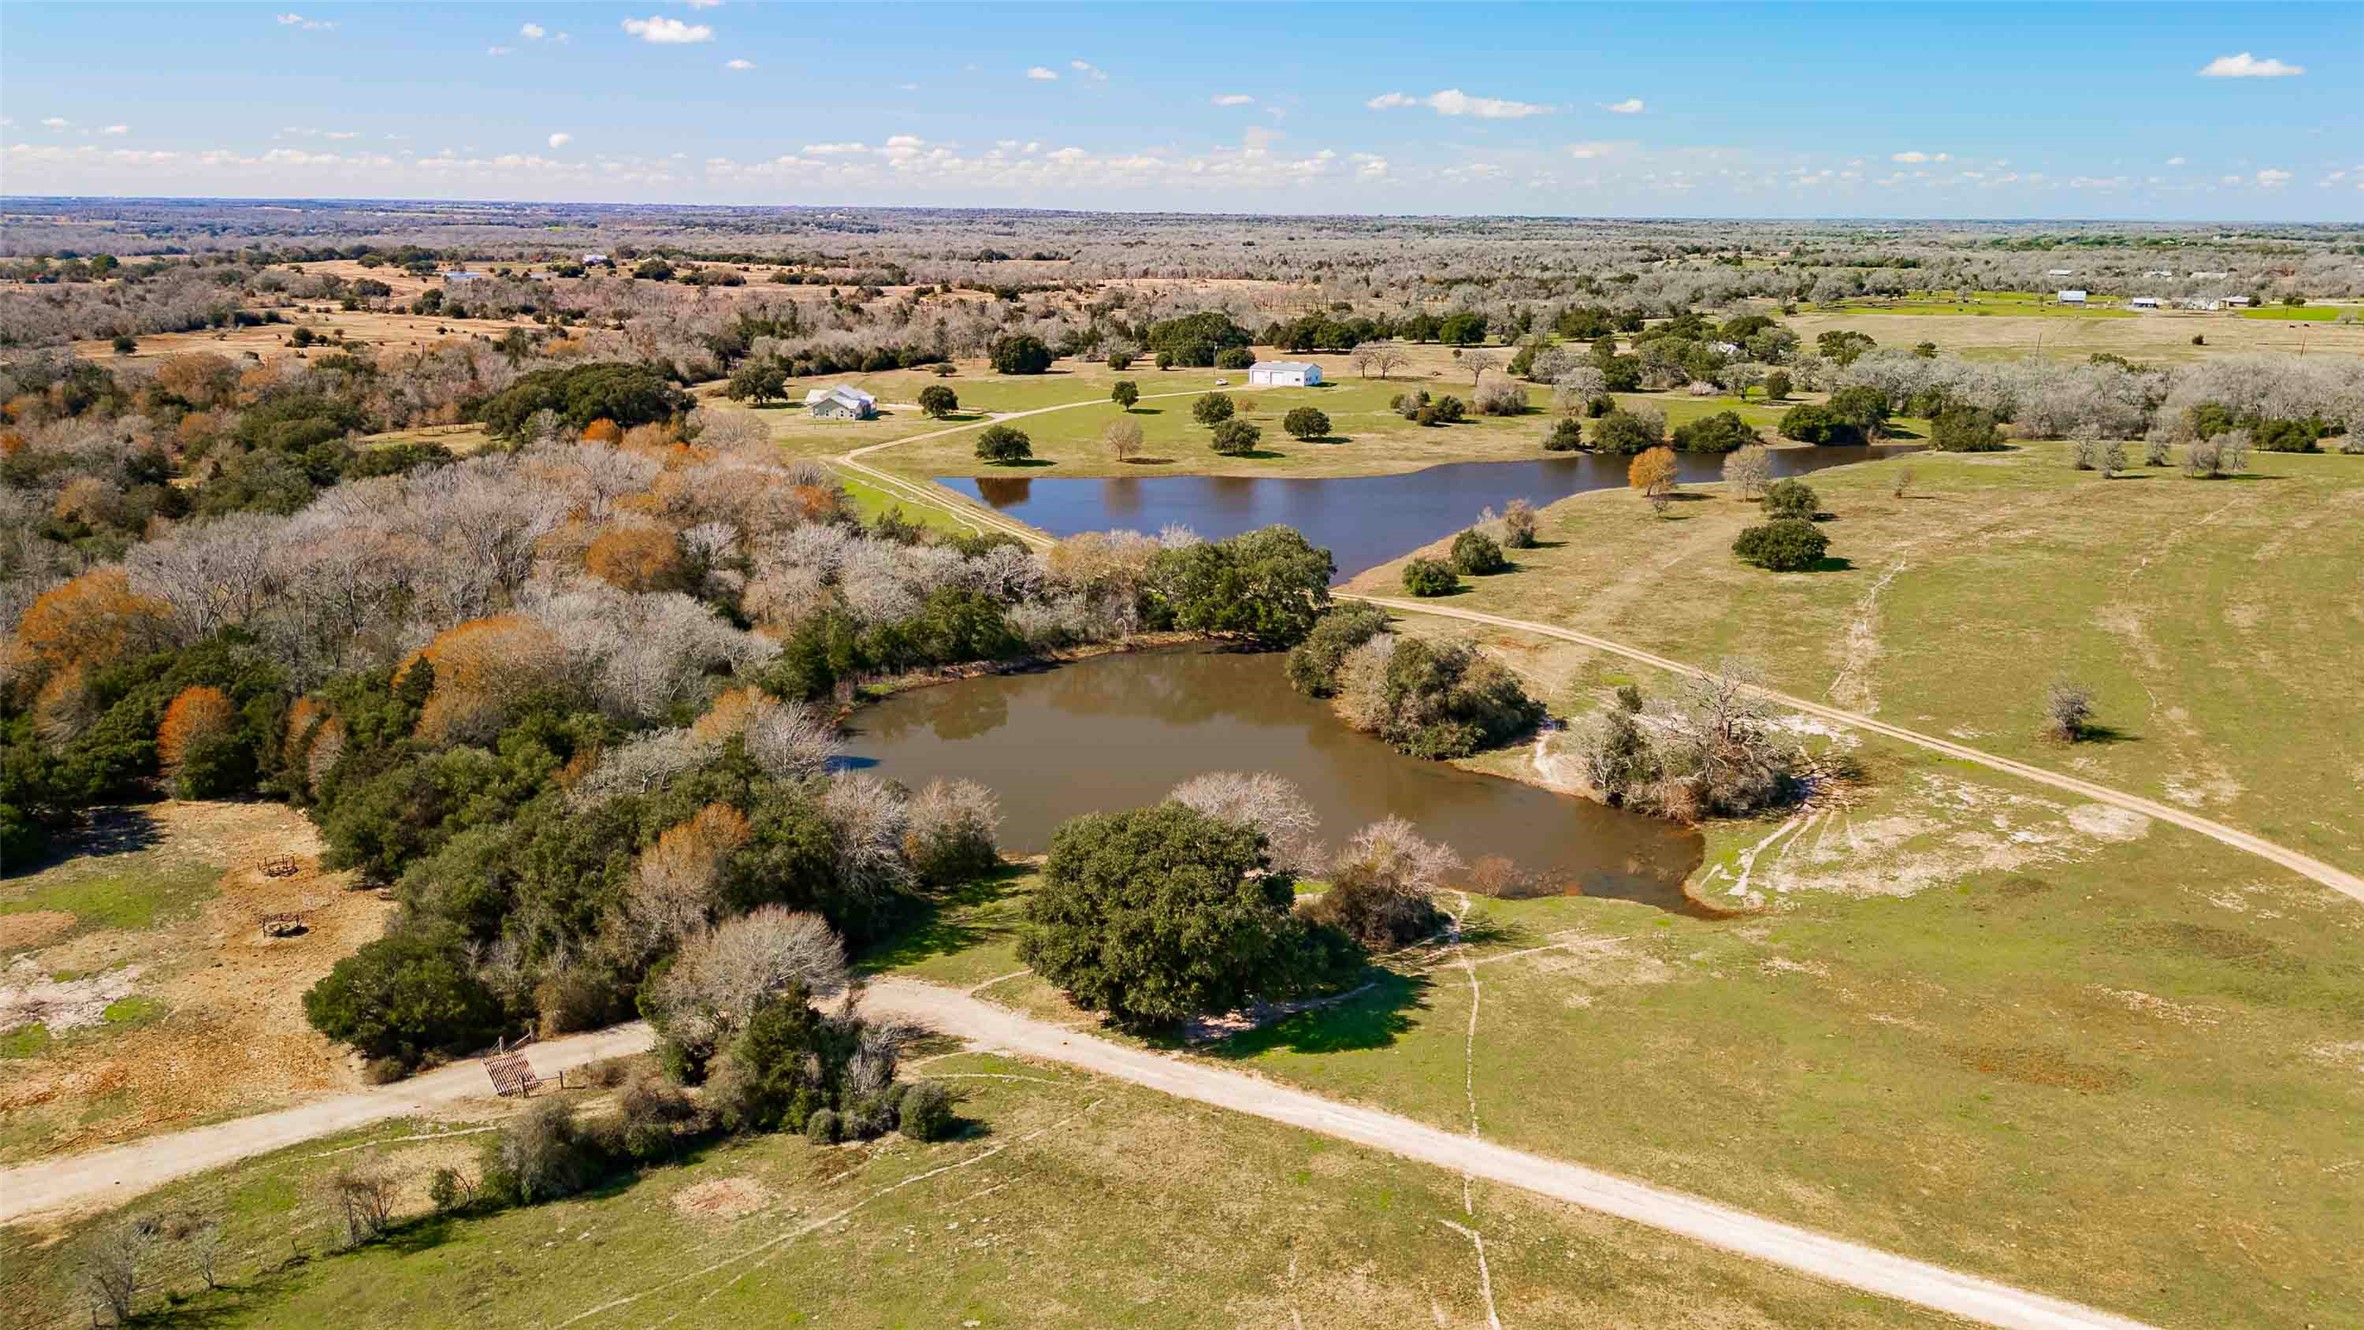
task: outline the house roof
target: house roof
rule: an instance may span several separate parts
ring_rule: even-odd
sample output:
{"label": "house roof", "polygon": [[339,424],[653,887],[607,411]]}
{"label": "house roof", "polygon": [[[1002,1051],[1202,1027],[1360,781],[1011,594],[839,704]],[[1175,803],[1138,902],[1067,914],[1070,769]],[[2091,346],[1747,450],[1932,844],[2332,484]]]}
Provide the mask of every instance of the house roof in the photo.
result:
{"label": "house roof", "polygon": [[1257,371],[1302,372],[1319,370],[1319,366],[1311,362],[1289,361],[1257,361],[1251,367],[1251,372]]}
{"label": "house roof", "polygon": [[847,384],[838,384],[826,390],[814,389],[808,391],[805,401],[808,406],[817,404],[825,400],[834,400],[850,407],[863,408],[874,407],[876,399],[873,395]]}

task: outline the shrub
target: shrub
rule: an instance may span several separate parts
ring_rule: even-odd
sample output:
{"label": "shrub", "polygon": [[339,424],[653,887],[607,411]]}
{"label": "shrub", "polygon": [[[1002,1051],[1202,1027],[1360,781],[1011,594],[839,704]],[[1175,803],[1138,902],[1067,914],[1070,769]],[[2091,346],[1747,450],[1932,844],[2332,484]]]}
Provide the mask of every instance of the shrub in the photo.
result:
{"label": "shrub", "polygon": [[1289,652],[1286,669],[1292,688],[1314,697],[1328,697],[1336,691],[1339,670],[1346,656],[1385,629],[1387,614],[1378,607],[1359,602],[1341,602],[1325,612],[1302,641]]}
{"label": "shrub", "polygon": [[1433,414],[1433,422],[1424,423],[1450,424],[1459,423],[1465,418],[1467,406],[1460,397],[1450,394],[1446,394],[1436,399],[1428,408]]}
{"label": "shrub", "polygon": [[1215,355],[1214,368],[1230,370],[1240,370],[1249,368],[1255,363],[1255,356],[1250,348],[1243,346],[1225,347]]}
{"label": "shrub", "polygon": [[806,1120],[805,1133],[807,1139],[816,1144],[834,1144],[841,1138],[839,1116],[833,1109],[821,1108],[812,1112]]}
{"label": "shrub", "polygon": [[1816,566],[1826,554],[1828,541],[1823,532],[1810,522],[1794,519],[1782,519],[1746,528],[1735,540],[1732,550],[1742,561],[1774,571],[1802,571]]}
{"label": "shrub", "polygon": [[1756,431],[1735,412],[1727,410],[1688,423],[1675,429],[1672,436],[1673,446],[1678,450],[1691,452],[1728,453],[1757,441]]}
{"label": "shrub", "polygon": [[1409,594],[1419,597],[1436,597],[1450,594],[1461,588],[1458,577],[1450,565],[1441,561],[1425,558],[1412,558],[1404,567],[1402,574],[1402,585]]}
{"label": "shrub", "polygon": [[1499,379],[1480,387],[1475,393],[1475,407],[1480,414],[1492,416],[1516,416],[1526,413],[1529,405],[1523,385],[1508,379]]}
{"label": "shrub", "polygon": [[979,432],[973,454],[980,459],[1004,465],[1031,458],[1031,440],[1025,432],[1005,424],[994,424]]}
{"label": "shrub", "polygon": [[2261,450],[2277,452],[2311,453],[2319,451],[2318,442],[2326,433],[2320,421],[2308,419],[2270,418],[2257,421],[2251,428],[2253,443]]}
{"label": "shrub", "polygon": [[942,1141],[953,1135],[958,1125],[951,1093],[940,1081],[920,1080],[909,1084],[900,1097],[898,1105],[898,1128],[905,1137],[922,1142]]}
{"label": "shrub", "polygon": [[1228,394],[1220,392],[1208,392],[1194,400],[1191,408],[1193,419],[1199,424],[1210,427],[1234,417],[1236,409],[1234,399]]}
{"label": "shrub", "polygon": [[917,396],[917,403],[925,414],[934,419],[944,419],[960,409],[955,389],[939,384],[932,384],[921,388]]}
{"label": "shrub", "polygon": [[1482,576],[1506,571],[1510,565],[1501,548],[1491,537],[1473,528],[1462,531],[1456,537],[1450,551],[1449,562],[1454,571],[1463,575]]}
{"label": "shrub", "polygon": [[2043,705],[2043,729],[2046,736],[2061,742],[2078,742],[2091,733],[2095,706],[2089,690],[2071,681],[2059,680],[2048,686]]}
{"label": "shrub", "polygon": [[1391,818],[1364,828],[1345,848],[1330,869],[1330,888],[1303,908],[1307,917],[1336,927],[1371,950],[1394,950],[1433,934],[1447,922],[1431,895],[1458,860],[1450,848],[1422,840],[1405,819]]}
{"label": "shrub", "polygon": [[1040,339],[1033,336],[1020,334],[997,338],[989,344],[988,353],[992,367],[998,373],[1009,375],[1028,375],[1045,373],[1054,359],[1049,349]]}
{"label": "shrub", "polygon": [[1953,406],[1939,412],[1932,420],[1931,446],[1938,451],[1972,452],[1999,451],[2006,447],[1993,413],[1978,407]]}
{"label": "shrub", "polygon": [[1135,358],[1132,353],[1119,349],[1109,351],[1105,358],[1105,363],[1109,369],[1119,372],[1129,369]]}
{"label": "shrub", "polygon": [[1210,437],[1210,448],[1218,454],[1228,456],[1244,456],[1257,450],[1261,440],[1261,429],[1252,422],[1234,417],[1216,422]]}
{"label": "shrub", "polygon": [[1803,481],[1793,478],[1786,478],[1771,483],[1763,490],[1763,510],[1769,518],[1781,519],[1812,520],[1819,511],[1819,498],[1816,492]]}
{"label": "shrub", "polygon": [[303,1003],[309,1024],[329,1037],[349,1044],[367,1056],[393,1058],[412,1066],[430,1052],[463,1054],[490,1043],[504,1022],[499,1000],[475,977],[457,932],[422,928],[397,932],[368,943],[340,961],[306,993]]}
{"label": "shrub", "polygon": [[1268,649],[1289,647],[1302,639],[1329,603],[1328,586],[1336,568],[1327,551],[1309,545],[1296,529],[1275,525],[1223,540],[1161,550],[1151,561],[1147,574],[1149,620],[1156,626],[1184,631],[1239,634]]}
{"label": "shrub", "polygon": [[1331,431],[1331,421],[1324,412],[1312,406],[1300,406],[1290,410],[1283,418],[1283,429],[1292,437],[1301,440],[1310,440],[1327,437]]}
{"label": "shrub", "polygon": [[1433,645],[1420,639],[1384,636],[1360,647],[1341,674],[1340,715],[1352,726],[1377,735],[1406,754],[1427,758],[1463,758],[1532,727],[1543,715],[1542,707],[1526,696],[1508,668],[1462,644]]}
{"label": "shrub", "polygon": [[1593,427],[1594,447],[1606,452],[1622,454],[1637,454],[1660,445],[1664,439],[1664,418],[1649,408],[1633,410],[1617,408],[1600,418]]}
{"label": "shrub", "polygon": [[1158,1025],[1244,1006],[1250,998],[1300,991],[1319,968],[1320,946],[1292,912],[1294,890],[1287,874],[1269,872],[1267,847],[1261,834],[1170,802],[1149,808],[1074,818],[1057,829],[1036,890],[1027,900],[1019,958],[1087,1010],[1103,1010],[1128,1025]]}
{"label": "shrub", "polygon": [[1887,395],[1880,388],[1868,385],[1857,385],[1837,390],[1828,400],[1826,408],[1835,418],[1853,427],[1860,440],[1872,440],[1883,436],[1890,409]]}
{"label": "shrub", "polygon": [[1573,417],[1564,417],[1555,421],[1545,434],[1543,447],[1546,451],[1563,452],[1579,450],[1583,445],[1583,430],[1580,421]]}
{"label": "shrub", "polygon": [[481,1174],[481,1192],[489,1202],[501,1206],[539,1203],[581,1192],[597,1180],[606,1163],[594,1141],[577,1120],[572,1102],[562,1098],[549,1098],[531,1104],[505,1127],[487,1148]]}
{"label": "shrub", "polygon": [[1776,401],[1786,399],[1793,390],[1793,379],[1787,371],[1777,369],[1768,373],[1763,383],[1767,399]]}
{"label": "shrub", "polygon": [[1783,416],[1777,429],[1784,438],[1819,445],[1850,445],[1864,442],[1860,431],[1824,406],[1809,403],[1791,407]]}
{"label": "shrub", "polygon": [[1507,503],[1499,520],[1503,534],[1502,545],[1510,549],[1527,549],[1536,547],[1538,521],[1534,507],[1524,499],[1513,499]]}

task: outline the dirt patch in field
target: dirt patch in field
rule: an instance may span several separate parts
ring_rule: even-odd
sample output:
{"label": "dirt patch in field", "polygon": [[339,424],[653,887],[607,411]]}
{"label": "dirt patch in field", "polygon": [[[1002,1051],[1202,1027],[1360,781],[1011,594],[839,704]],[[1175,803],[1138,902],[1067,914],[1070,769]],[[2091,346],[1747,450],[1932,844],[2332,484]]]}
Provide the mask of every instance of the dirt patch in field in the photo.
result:
{"label": "dirt patch in field", "polygon": [[672,1203],[677,1212],[688,1218],[708,1220],[728,1220],[740,1218],[770,1208],[777,1198],[772,1192],[751,1178],[737,1177],[707,1181],[685,1188],[674,1196]]}
{"label": "dirt patch in field", "polygon": [[[183,864],[193,859],[220,867],[219,890],[193,914],[148,928],[88,930],[21,959],[25,974],[86,976],[116,995],[153,999],[161,1019],[83,1029],[34,1056],[0,1063],[1,1161],[85,1149],[283,1104],[316,1092],[359,1088],[358,1068],[350,1053],[311,1030],[302,1013],[301,997],[336,961],[381,934],[393,904],[351,889],[351,874],[322,872],[318,834],[301,814],[283,804],[172,802],[149,807],[157,844],[110,862],[110,871],[136,871],[141,855]],[[263,919],[291,915],[306,927],[298,937],[266,937]],[[294,871],[275,876],[263,870],[271,860],[292,860]]]}
{"label": "dirt patch in field", "polygon": [[68,912],[52,910],[34,910],[0,915],[0,951],[41,946],[56,939],[76,925],[76,916]]}
{"label": "dirt patch in field", "polygon": [[2026,1085],[2073,1090],[2089,1093],[2110,1093],[2132,1085],[2132,1075],[2116,1068],[2079,1062],[2054,1050],[2030,1046],[1954,1046],[1949,1049],[1965,1069]]}

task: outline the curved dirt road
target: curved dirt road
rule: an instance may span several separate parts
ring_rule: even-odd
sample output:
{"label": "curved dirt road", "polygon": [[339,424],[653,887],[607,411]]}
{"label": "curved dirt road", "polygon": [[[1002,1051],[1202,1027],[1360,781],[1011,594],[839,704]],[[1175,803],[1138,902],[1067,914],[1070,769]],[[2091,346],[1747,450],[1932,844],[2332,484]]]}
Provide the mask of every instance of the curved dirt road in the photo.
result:
{"label": "curved dirt road", "polygon": [[918,1021],[982,1047],[1033,1059],[1063,1063],[1179,1097],[1286,1124],[1612,1215],[1840,1284],[2011,1330],[2139,1330],[2143,1323],[1895,1255],[1697,1198],[1491,1143],[1379,1110],[1335,1101],[1198,1059],[1161,1054],[1076,1032],[993,1005],[957,990],[906,980],[874,980],[863,993],[864,1010]]}
{"label": "curved dirt road", "polygon": [[[1986,752],[1863,715],[1756,686],[1749,691],[1776,705],[1898,740],[2179,826],[2270,861],[2359,901],[2364,901],[2364,877],[2234,828],[2160,802]],[[1335,592],[1339,599],[1354,599],[1400,613],[1443,617],[1536,634],[1574,643],[1683,675],[1702,678],[1707,670],[1585,633],[1536,622],[1395,598]]]}

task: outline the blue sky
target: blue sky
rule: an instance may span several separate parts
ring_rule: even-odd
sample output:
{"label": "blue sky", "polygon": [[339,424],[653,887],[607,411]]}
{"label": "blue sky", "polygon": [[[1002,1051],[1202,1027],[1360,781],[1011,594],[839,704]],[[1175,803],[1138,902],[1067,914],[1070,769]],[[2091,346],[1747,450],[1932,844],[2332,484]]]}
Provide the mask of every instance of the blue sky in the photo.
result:
{"label": "blue sky", "polygon": [[445,198],[832,205],[1026,206],[1136,210],[1689,216],[2087,217],[2358,221],[2364,203],[2364,5],[2149,4],[1742,6],[1664,4],[1119,6],[655,4],[49,5],[12,0],[0,9],[0,188],[11,194]]}

